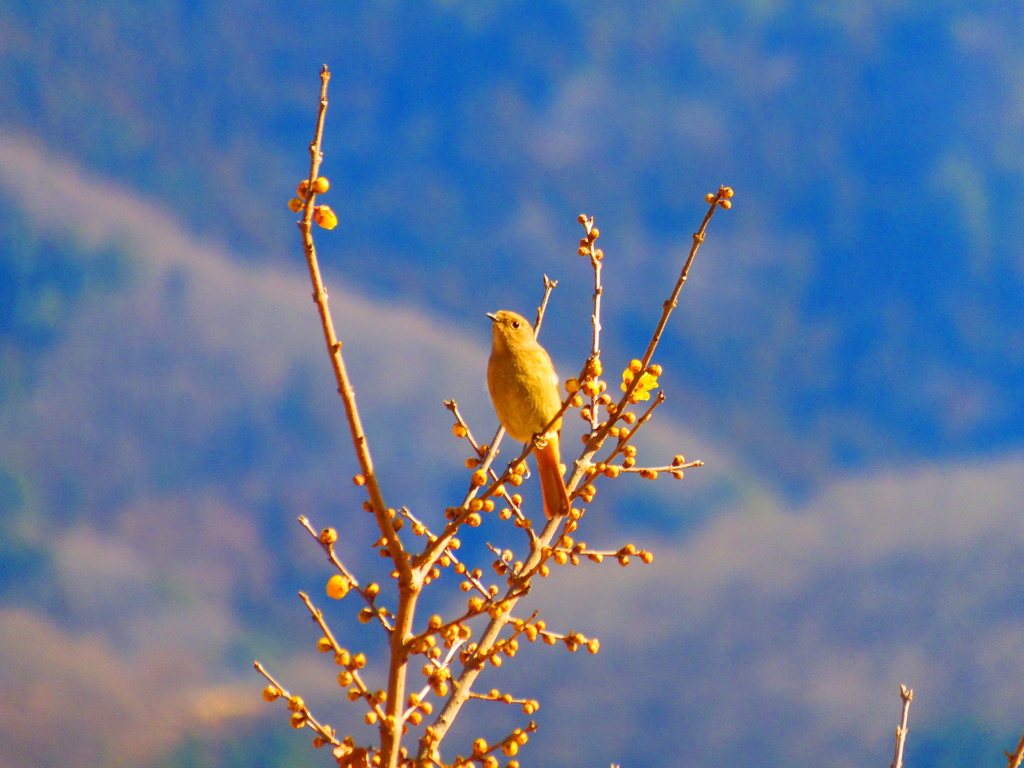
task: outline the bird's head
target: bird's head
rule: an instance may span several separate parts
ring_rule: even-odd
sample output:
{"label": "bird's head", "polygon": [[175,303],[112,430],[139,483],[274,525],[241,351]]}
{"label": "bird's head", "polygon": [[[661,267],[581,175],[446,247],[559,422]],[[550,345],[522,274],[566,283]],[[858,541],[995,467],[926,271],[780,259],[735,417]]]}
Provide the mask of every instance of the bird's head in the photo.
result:
{"label": "bird's head", "polygon": [[534,341],[534,331],[530,323],[523,316],[511,311],[503,310],[487,315],[492,321],[492,335],[495,345],[508,346],[512,347]]}

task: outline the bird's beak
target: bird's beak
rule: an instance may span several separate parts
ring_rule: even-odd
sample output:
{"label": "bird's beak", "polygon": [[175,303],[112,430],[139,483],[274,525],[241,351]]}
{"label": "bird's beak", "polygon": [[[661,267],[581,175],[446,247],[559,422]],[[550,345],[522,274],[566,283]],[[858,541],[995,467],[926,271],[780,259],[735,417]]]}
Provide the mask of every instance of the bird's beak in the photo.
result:
{"label": "bird's beak", "polygon": [[497,322],[498,320],[497,316],[494,314],[490,313],[486,313],[486,316],[490,318],[493,322]]}

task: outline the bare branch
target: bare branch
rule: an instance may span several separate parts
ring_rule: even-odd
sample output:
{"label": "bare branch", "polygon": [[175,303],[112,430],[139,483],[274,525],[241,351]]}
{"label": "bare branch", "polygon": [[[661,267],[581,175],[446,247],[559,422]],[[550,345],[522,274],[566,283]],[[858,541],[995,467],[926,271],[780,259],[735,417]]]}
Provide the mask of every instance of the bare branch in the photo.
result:
{"label": "bare branch", "polygon": [[901,723],[896,730],[896,740],[894,758],[891,768],[902,768],[904,745],[908,730],[907,722],[910,703],[913,699],[913,691],[902,684],[900,686],[900,692],[902,703]]}

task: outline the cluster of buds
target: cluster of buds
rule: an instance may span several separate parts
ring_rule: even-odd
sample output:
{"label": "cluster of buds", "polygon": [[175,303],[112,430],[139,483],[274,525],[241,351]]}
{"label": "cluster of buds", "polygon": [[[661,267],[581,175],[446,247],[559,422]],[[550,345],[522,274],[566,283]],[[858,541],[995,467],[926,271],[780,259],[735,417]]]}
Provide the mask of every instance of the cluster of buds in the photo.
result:
{"label": "cluster of buds", "polygon": [[429,716],[433,711],[433,706],[430,701],[422,700],[420,695],[416,693],[409,694],[407,702],[407,709],[404,719],[412,725],[419,725],[425,716]]}
{"label": "cluster of buds", "polygon": [[645,479],[654,480],[658,479],[660,473],[665,472],[671,474],[674,479],[683,480],[686,468],[703,466],[703,462],[699,461],[687,462],[684,456],[677,454],[667,466],[636,468],[636,448],[630,444],[621,448],[623,459],[620,465],[599,463],[594,465],[593,470],[598,471],[608,477],[617,477],[622,472],[633,472]]}
{"label": "cluster of buds", "polygon": [[[518,728],[502,740],[490,745],[484,738],[477,738],[472,745],[472,752],[470,756],[457,755],[452,763],[450,768],[470,768],[475,764],[485,768],[499,768],[500,762],[495,753],[500,752],[507,757],[514,757],[518,752],[520,747],[528,742],[530,734],[536,732],[538,726],[532,721],[524,728]],[[519,768],[519,761],[512,759],[505,764],[505,768]],[[484,699],[492,697],[477,696]]]}
{"label": "cluster of buds", "polygon": [[[499,761],[492,753],[499,750],[506,756],[512,757],[516,755],[520,746],[525,745],[529,739],[529,734],[536,730],[536,724],[532,722],[524,729],[515,729],[510,735],[500,742],[490,746],[483,738],[476,739],[472,746],[472,756],[468,758],[457,756],[451,768],[468,768],[473,762],[477,762],[484,768],[497,768]],[[518,768],[519,762],[514,760],[507,763],[507,768]]]}
{"label": "cluster of buds", "polygon": [[354,740],[351,736],[346,736],[332,752],[339,768],[368,768],[372,765],[379,765],[379,755],[372,753],[365,748],[356,746]]}
{"label": "cluster of buds", "polygon": [[385,714],[381,708],[387,698],[386,692],[382,690],[370,691],[358,673],[368,664],[365,654],[361,653],[351,654],[348,650],[341,648],[334,649],[334,645],[326,636],[318,641],[318,650],[325,652],[335,650],[334,657],[335,663],[344,668],[337,674],[337,682],[339,686],[348,689],[346,693],[348,700],[354,702],[363,699],[369,706],[369,710],[364,717],[365,723],[374,724]]}
{"label": "cluster of buds", "polygon": [[[498,556],[493,562],[492,566],[496,574],[500,576],[507,576],[507,582],[510,587],[523,571],[524,563],[520,560],[514,560],[514,554],[511,549],[498,550],[489,544],[490,549]],[[549,570],[545,568],[539,575],[545,577],[549,574]]]}
{"label": "cluster of buds", "polygon": [[444,645],[450,648],[456,644],[463,642],[471,636],[471,628],[467,625],[458,622],[454,622],[444,627],[442,631],[436,634],[431,630],[424,634],[409,640],[409,653],[422,655],[435,662],[440,662],[443,652],[437,641],[438,634],[444,641]]}
{"label": "cluster of buds", "polygon": [[673,477],[680,480],[684,478],[684,467],[688,466],[701,465],[699,463],[687,465],[685,461],[685,457],[681,455],[677,455],[673,459],[671,464],[666,468],[643,468],[638,470],[638,474],[645,479],[657,479],[660,471],[669,471]]}
{"label": "cluster of buds", "polygon": [[579,223],[585,227],[586,233],[585,237],[580,239],[579,243],[578,252],[579,256],[584,257],[590,257],[593,261],[598,261],[602,260],[604,255],[601,249],[596,248],[596,241],[600,236],[600,232],[598,228],[594,226],[594,222],[593,217],[588,217],[584,214],[580,214],[577,219]]}
{"label": "cluster of buds", "polygon": [[730,187],[722,186],[717,195],[714,193],[708,193],[705,197],[705,201],[710,204],[717,204],[722,208],[727,210],[732,207],[731,199],[734,195],[734,190]]}
{"label": "cluster of buds", "polygon": [[437,697],[447,696],[449,691],[449,682],[452,676],[449,667],[445,665],[436,665],[428,662],[422,669],[422,673],[427,679],[427,683]]}
{"label": "cluster of buds", "polygon": [[502,693],[497,689],[491,689],[491,691],[485,694],[477,693],[472,693],[471,698],[489,701],[501,702],[507,704],[521,704],[525,715],[530,715],[539,710],[540,706],[539,702],[533,699],[517,698],[508,693]]}
{"label": "cluster of buds", "polygon": [[[587,361],[582,374],[582,380],[571,378],[567,379],[565,383],[566,392],[574,396],[570,403],[571,407],[582,407],[582,402],[581,394],[591,398],[600,398],[607,389],[607,383],[599,378],[604,371],[599,357],[592,357]],[[610,397],[602,398],[602,404],[610,402]]]}
{"label": "cluster of buds", "polygon": [[[296,192],[298,196],[289,200],[288,206],[291,211],[296,212],[303,210],[308,200],[316,195],[326,193],[330,187],[330,183],[326,177],[318,177],[311,183],[305,179],[299,182]],[[329,230],[335,228],[338,223],[338,217],[328,205],[316,205],[313,210],[313,220],[321,227]]]}
{"label": "cluster of buds", "polygon": [[595,563],[602,563],[606,557],[616,558],[621,566],[627,566],[634,556],[641,560],[645,565],[653,562],[654,556],[651,552],[636,548],[635,544],[629,543],[618,550],[610,551],[597,551],[589,550],[585,542],[575,542],[569,535],[563,535],[555,547],[548,548],[544,553],[560,565],[568,564],[573,565],[579,565],[583,558]]}
{"label": "cluster of buds", "polygon": [[544,620],[534,617],[529,620],[515,619],[511,622],[515,629],[514,637],[521,634],[530,642],[534,642],[539,638],[544,644],[555,645],[559,642],[563,642],[572,653],[582,647],[586,647],[589,653],[596,654],[601,646],[598,638],[588,638],[577,632],[573,632],[563,635],[549,631]]}
{"label": "cluster of buds", "polygon": [[[288,709],[291,713],[289,720],[289,724],[295,729],[299,729],[307,725],[310,718],[310,713],[306,706],[304,701],[299,695],[287,696],[286,704]],[[272,702],[285,695],[283,691],[275,685],[272,684],[264,688],[262,694],[262,698],[268,702]]]}

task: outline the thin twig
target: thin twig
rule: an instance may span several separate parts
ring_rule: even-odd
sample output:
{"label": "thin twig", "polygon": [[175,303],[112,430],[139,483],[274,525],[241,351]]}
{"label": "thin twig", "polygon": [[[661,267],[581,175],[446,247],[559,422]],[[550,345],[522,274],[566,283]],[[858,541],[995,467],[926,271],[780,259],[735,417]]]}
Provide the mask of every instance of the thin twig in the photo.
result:
{"label": "thin twig", "polygon": [[899,726],[896,730],[896,740],[894,758],[891,768],[902,768],[904,745],[908,730],[908,713],[910,704],[913,699],[913,691],[902,684],[900,686],[900,693],[902,701],[902,709],[901,722]]}
{"label": "thin twig", "polygon": [[661,472],[680,472],[686,469],[704,466],[704,461],[696,460],[683,464],[676,464],[653,467],[630,467],[618,466],[618,470],[623,473],[638,473]]}
{"label": "thin twig", "polygon": [[546,275],[543,276],[544,286],[544,291],[541,304],[538,308],[534,328],[534,333],[535,337],[539,334],[548,301],[551,293],[558,284],[558,280],[552,280]]}
{"label": "thin twig", "polygon": [[321,723],[316,720],[300,698],[292,696],[263,666],[259,661],[254,661],[254,668],[269,681],[278,694],[287,700],[289,708],[296,714],[301,713],[302,725],[310,728],[316,732],[325,742],[337,747],[342,744],[337,739],[334,729]]}
{"label": "thin twig", "polygon": [[[581,214],[577,219],[585,228],[587,237],[581,240],[581,253],[585,252],[590,261],[594,276],[593,309],[591,319],[593,332],[592,337],[592,347],[587,367],[591,372],[599,371],[601,322],[601,298],[603,294],[602,273],[601,267],[603,256],[603,252],[595,246],[600,231],[594,228],[594,218]],[[594,390],[591,395],[590,426],[592,432],[598,424],[596,403],[600,393]]]}

